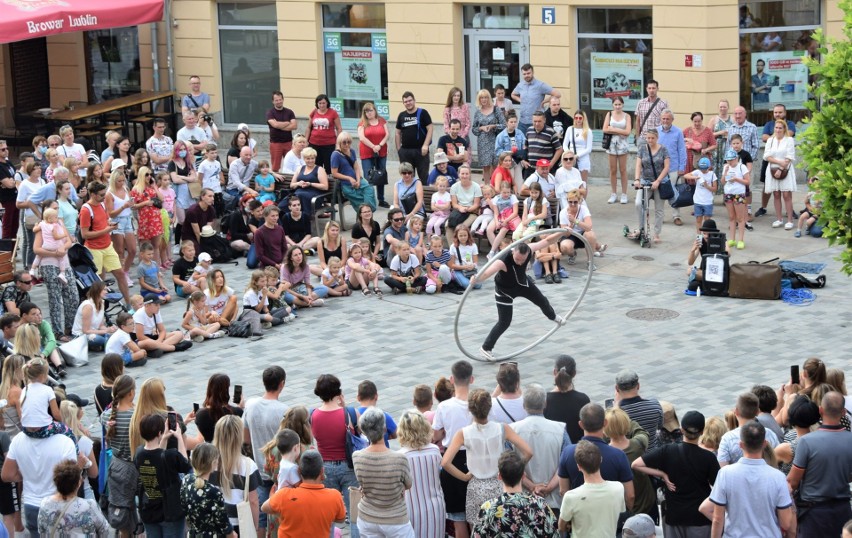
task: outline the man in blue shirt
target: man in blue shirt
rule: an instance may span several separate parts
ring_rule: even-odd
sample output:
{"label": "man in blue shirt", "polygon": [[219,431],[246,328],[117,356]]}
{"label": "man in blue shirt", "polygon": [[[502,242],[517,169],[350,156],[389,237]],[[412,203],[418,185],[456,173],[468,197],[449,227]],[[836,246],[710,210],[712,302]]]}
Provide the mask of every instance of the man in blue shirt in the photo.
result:
{"label": "man in blue shirt", "polygon": [[511,95],[512,100],[520,104],[519,111],[519,123],[518,127],[522,133],[526,133],[527,129],[532,126],[532,117],[534,112],[540,111],[548,104],[551,97],[561,98],[561,92],[554,90],[551,86],[544,82],[534,78],[534,69],[532,65],[528,63],[521,67],[521,72],[523,80],[516,86]]}
{"label": "man in blue shirt", "polygon": [[209,114],[210,106],[210,96],[201,90],[201,81],[199,76],[194,75],[189,78],[190,92],[181,98],[181,105],[182,113],[192,112],[197,113],[200,109]]}
{"label": "man in blue shirt", "polygon": [[[686,170],[688,161],[687,159],[684,136],[681,129],[673,125],[674,117],[673,112],[669,109],[665,109],[661,115],[661,125],[656,128],[659,134],[659,143],[667,149],[670,158],[669,175],[669,179],[673,185],[676,181],[679,175],[683,175],[691,170]],[[673,223],[678,226],[682,225],[679,209],[672,207]]]}

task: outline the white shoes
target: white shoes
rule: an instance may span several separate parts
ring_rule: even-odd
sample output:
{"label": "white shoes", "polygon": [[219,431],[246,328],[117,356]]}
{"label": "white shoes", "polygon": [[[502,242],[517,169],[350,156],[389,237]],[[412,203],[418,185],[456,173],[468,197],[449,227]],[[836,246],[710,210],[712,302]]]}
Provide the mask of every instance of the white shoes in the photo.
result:
{"label": "white shoes", "polygon": [[480,348],[480,356],[484,359],[489,362],[495,362],[496,360],[492,352],[483,348]]}
{"label": "white shoes", "polygon": [[772,223],[772,228],[780,228],[784,224],[781,220],[777,220]]}
{"label": "white shoes", "polygon": [[567,323],[567,319],[562,317],[562,316],[557,315],[554,320],[554,322],[561,326],[565,325]]}
{"label": "white shoes", "polygon": [[794,227],[793,223],[791,222],[787,222],[784,227],[785,230],[792,230]]}
{"label": "white shoes", "polygon": [[612,193],[608,200],[607,204],[612,204],[616,202],[617,200],[617,195],[616,193]]}
{"label": "white shoes", "polygon": [[628,202],[628,198],[626,194],[624,193],[622,193],[620,199],[620,203],[623,204],[627,204]]}

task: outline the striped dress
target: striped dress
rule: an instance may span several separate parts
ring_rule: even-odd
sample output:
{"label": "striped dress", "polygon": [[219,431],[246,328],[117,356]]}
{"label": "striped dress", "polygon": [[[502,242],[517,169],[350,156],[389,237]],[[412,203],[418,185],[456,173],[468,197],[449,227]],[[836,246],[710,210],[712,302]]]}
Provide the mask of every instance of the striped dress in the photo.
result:
{"label": "striped dress", "polygon": [[415,534],[418,538],[444,538],[445,532],[446,507],[439,476],[441,469],[441,454],[439,448],[433,444],[429,444],[421,448],[417,449],[404,448],[398,451],[407,457],[412,477],[412,487],[406,491],[405,498],[409,515]]}
{"label": "striped dress", "polygon": [[404,499],[404,491],[411,487],[412,480],[407,458],[403,455],[392,451],[372,452],[368,450],[361,450],[353,453],[354,471],[362,490],[362,498],[358,506],[360,519],[378,525],[403,525],[409,523],[407,508]]}

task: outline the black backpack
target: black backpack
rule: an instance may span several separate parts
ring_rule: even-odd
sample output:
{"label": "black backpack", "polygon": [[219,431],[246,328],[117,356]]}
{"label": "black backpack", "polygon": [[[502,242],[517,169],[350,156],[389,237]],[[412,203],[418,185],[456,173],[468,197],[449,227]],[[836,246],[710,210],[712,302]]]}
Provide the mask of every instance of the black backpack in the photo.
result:
{"label": "black backpack", "polygon": [[229,241],[222,234],[216,234],[209,237],[201,237],[200,244],[201,251],[210,254],[214,263],[223,263],[233,261],[240,254],[230,247]]}

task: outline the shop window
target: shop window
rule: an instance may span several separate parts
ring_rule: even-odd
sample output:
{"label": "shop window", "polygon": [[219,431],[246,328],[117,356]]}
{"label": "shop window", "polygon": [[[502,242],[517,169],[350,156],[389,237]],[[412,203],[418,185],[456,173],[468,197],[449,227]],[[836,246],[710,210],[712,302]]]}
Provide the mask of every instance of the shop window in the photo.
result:
{"label": "shop window", "polygon": [[601,129],[604,117],[612,108],[612,98],[619,96],[624,99],[624,110],[632,113],[644,95],[644,88],[647,81],[653,78],[652,50],[653,50],[651,8],[623,9],[586,8],[577,10],[578,35],[579,97],[580,108],[586,112],[592,129]]}
{"label": "shop window", "polygon": [[280,88],[277,22],[275,3],[219,3],[218,8],[218,21],[224,122],[231,123],[265,124],[265,113],[268,108],[271,92]]}
{"label": "shop window", "polygon": [[797,122],[807,115],[805,104],[812,96],[807,89],[812,80],[804,61],[805,57],[816,57],[818,53],[817,43],[810,37],[820,23],[820,2],[816,0],[784,0],[780,1],[763,1],[741,2],[739,6],[740,50],[740,102],[750,110],[749,119],[759,126],[772,119],[772,109],[775,104],[784,104],[788,111],[787,118]]}
{"label": "shop window", "polygon": [[361,110],[365,102],[374,102],[378,112],[384,118],[389,118],[387,60],[387,40],[385,32],[385,12],[383,4],[323,4],[322,9],[326,91],[332,107],[339,113],[343,129],[354,131],[360,118]]}
{"label": "shop window", "polygon": [[141,92],[138,35],[137,27],[128,27],[89,31],[85,32],[89,83],[89,103],[98,103],[121,96]]}
{"label": "shop window", "polygon": [[465,5],[463,20],[465,29],[529,29],[529,5],[488,5],[482,6]]}

